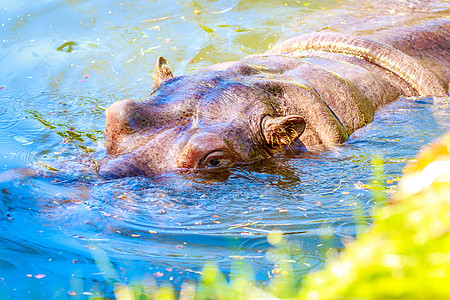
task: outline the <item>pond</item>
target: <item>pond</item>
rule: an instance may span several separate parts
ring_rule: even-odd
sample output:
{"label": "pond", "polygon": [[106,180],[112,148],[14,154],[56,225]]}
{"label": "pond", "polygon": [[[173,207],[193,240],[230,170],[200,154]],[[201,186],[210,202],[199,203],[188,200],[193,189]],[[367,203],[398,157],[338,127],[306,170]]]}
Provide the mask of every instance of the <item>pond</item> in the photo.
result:
{"label": "pond", "polygon": [[[102,180],[86,168],[86,162],[100,159],[106,155],[103,139],[104,110],[116,100],[144,98],[152,91],[151,75],[157,57],[163,54],[177,75],[188,74],[214,63],[239,59],[247,55],[267,51],[276,41],[303,33],[325,29],[340,30],[353,22],[367,20],[368,16],[351,7],[348,2],[335,0],[307,1],[254,1],[250,0],[188,1],[123,1],[48,0],[4,1],[0,2],[0,214],[0,299],[65,299],[75,292],[77,296],[103,294],[112,298],[112,282],[132,283],[152,276],[158,283],[168,282],[179,288],[186,279],[197,280],[206,261],[214,261],[225,274],[236,261],[246,261],[255,269],[257,280],[265,285],[274,267],[268,254],[273,246],[267,240],[267,235],[274,230],[283,232],[287,240],[303,250],[293,257],[296,273],[300,276],[321,268],[328,259],[329,248],[340,249],[369,224],[373,200],[369,186],[372,180],[372,159],[378,155],[385,160],[383,180],[388,192],[393,190],[404,166],[424,146],[449,129],[449,99],[401,99],[378,112],[373,123],[357,131],[342,146],[322,152],[310,151],[291,158],[281,157],[253,168],[242,167],[231,169],[225,178],[202,178],[191,175],[168,174],[152,179],[140,177],[109,180]],[[63,164],[65,168],[53,176],[9,176],[12,170],[22,170],[32,165],[40,169],[55,162]]]}

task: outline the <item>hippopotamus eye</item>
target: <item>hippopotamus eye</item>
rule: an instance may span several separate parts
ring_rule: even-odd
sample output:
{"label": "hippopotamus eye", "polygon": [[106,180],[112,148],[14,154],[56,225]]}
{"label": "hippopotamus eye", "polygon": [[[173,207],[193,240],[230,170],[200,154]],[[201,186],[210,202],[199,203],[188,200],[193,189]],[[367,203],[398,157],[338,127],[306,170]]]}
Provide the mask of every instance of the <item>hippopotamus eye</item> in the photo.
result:
{"label": "hippopotamus eye", "polygon": [[223,163],[224,160],[219,158],[215,158],[210,160],[209,161],[207,165],[207,167],[213,168],[218,167],[220,167]]}
{"label": "hippopotamus eye", "polygon": [[201,163],[200,167],[207,168],[216,168],[224,166],[228,161],[227,156],[226,158],[226,153],[222,151],[214,151],[206,156],[202,163]]}

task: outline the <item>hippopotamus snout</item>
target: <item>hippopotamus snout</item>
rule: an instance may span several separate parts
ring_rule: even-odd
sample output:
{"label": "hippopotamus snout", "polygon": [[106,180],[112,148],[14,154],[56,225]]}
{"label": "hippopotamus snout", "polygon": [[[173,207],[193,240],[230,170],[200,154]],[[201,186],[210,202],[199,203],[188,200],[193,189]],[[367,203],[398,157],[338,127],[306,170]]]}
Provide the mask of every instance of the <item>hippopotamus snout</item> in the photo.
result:
{"label": "hippopotamus snout", "polygon": [[173,144],[176,138],[179,128],[170,128],[161,133],[153,138],[139,133],[135,133],[143,136],[141,139],[132,138],[133,135],[125,137],[121,137],[122,142],[115,147],[108,147],[109,152],[113,152],[117,154],[100,161],[99,172],[100,176],[106,178],[115,178],[142,175],[154,176],[160,174],[169,169],[177,169],[174,157],[174,148]]}

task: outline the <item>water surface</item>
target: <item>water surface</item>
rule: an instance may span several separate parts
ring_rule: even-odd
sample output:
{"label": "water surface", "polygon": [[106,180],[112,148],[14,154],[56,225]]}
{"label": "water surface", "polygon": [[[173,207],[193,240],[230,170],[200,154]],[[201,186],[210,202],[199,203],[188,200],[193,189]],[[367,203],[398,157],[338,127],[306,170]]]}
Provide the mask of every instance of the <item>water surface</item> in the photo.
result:
{"label": "water surface", "polygon": [[0,1],[0,170],[10,175],[11,170],[46,164],[63,164],[65,168],[54,176],[26,177],[1,177],[0,190],[0,299],[27,299],[70,298],[68,292],[112,295],[110,282],[132,283],[151,276],[159,282],[171,282],[178,288],[184,280],[198,278],[205,261],[215,261],[225,273],[234,262],[244,259],[255,268],[259,282],[264,284],[274,267],[266,253],[272,246],[266,241],[267,234],[275,229],[303,251],[294,257],[296,272],[301,275],[320,268],[328,259],[326,253],[330,247],[340,248],[369,223],[373,201],[367,186],[372,179],[371,160],[376,155],[383,156],[386,164],[383,180],[389,188],[401,174],[402,167],[424,146],[449,129],[449,99],[402,99],[380,111],[372,124],[354,133],[343,146],[324,152],[309,152],[288,159],[280,158],[254,168],[235,168],[220,178],[189,175],[170,174],[157,178],[128,178],[107,181],[99,179],[86,165],[105,156],[103,140],[104,110],[115,101],[126,98],[138,99],[149,95],[153,84],[150,78],[157,56],[165,56],[177,75],[188,74],[214,63],[239,59],[247,55],[265,51],[278,40],[314,30],[329,29],[339,31],[350,14],[354,23],[369,18],[364,14],[359,15],[340,1],[233,1],[68,1]]}

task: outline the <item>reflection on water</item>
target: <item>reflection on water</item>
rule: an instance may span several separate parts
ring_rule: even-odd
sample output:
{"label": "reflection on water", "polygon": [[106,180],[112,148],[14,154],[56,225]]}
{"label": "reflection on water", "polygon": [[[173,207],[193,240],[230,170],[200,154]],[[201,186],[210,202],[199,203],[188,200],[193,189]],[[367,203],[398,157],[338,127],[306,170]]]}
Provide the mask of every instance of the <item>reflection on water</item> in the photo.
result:
{"label": "reflection on water", "polygon": [[[280,157],[262,165],[237,167],[220,177],[200,174],[168,174],[155,179],[133,178],[104,181],[95,176],[91,162],[105,155],[102,138],[105,108],[118,99],[145,97],[151,90],[150,72],[157,56],[164,55],[172,65],[177,75],[189,73],[211,64],[263,51],[280,38],[326,27],[336,15],[345,15],[341,1],[283,1],[270,4],[260,1],[154,1],[134,1],[126,4],[119,1],[5,1],[0,8],[2,45],[0,52],[0,170],[9,171],[38,162],[64,169],[60,172],[47,171],[46,176],[31,177],[3,176],[0,185],[0,275],[0,298],[65,298],[68,291],[112,293],[104,283],[107,279],[129,282],[152,275],[159,281],[169,281],[178,286],[185,280],[196,278],[207,260],[216,261],[225,273],[233,262],[244,258],[256,268],[258,279],[264,282],[273,266],[265,255],[270,246],[265,237],[273,230],[283,231],[288,239],[303,249],[302,254],[294,258],[297,272],[303,274],[319,268],[326,260],[328,247],[340,247],[356,235],[354,211],[363,212],[359,227],[370,223],[371,199],[367,184],[371,181],[371,158],[377,154],[386,158],[385,175],[388,187],[399,176],[404,165],[419,149],[449,128],[449,99],[402,100],[380,111],[372,124],[358,131],[341,147],[324,152],[308,152],[288,159]],[[97,264],[95,260],[107,256],[113,268]],[[331,233],[331,240],[323,240],[324,232]]]}

